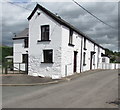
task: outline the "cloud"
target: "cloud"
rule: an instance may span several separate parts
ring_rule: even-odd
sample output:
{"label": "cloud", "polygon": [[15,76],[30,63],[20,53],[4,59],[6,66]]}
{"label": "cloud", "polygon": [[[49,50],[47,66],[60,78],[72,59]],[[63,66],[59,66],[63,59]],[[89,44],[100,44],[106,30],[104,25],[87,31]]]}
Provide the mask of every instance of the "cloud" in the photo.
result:
{"label": "cloud", "polygon": [[[60,1],[56,0],[41,0],[41,2],[46,2],[44,3],[49,2],[49,3],[52,2],[65,2],[63,3],[68,2],[73,2],[70,0],[58,0]],[[85,0],[83,1],[81,2],[102,2],[101,1],[102,0]],[[103,2],[119,2],[119,0],[104,0]],[[30,0],[33,2],[39,2],[39,0]],[[80,2],[82,1],[80,0],[76,0],[78,2]]]}
{"label": "cloud", "polygon": [[[81,5],[85,7],[91,12],[101,19],[102,20],[110,25],[116,29],[111,28],[100,22],[96,19],[80,8],[80,7],[72,9],[74,8],[72,7],[76,7],[78,6],[74,4],[69,11],[71,13],[68,13],[68,9],[67,6],[63,6],[60,13],[61,16],[70,23],[72,24],[80,30],[85,33],[91,38],[106,48],[108,48],[115,51],[116,50],[118,50],[118,4],[116,3],[109,3],[111,2],[105,3],[100,3],[94,2],[96,3],[80,3]],[[63,12],[62,10],[63,8]]]}
{"label": "cloud", "polygon": [[[118,48],[118,3],[116,2],[79,2],[79,3],[91,12],[104,21],[115,28],[116,29],[113,29],[105,25],[97,20],[82,9],[74,3],[72,2],[40,2],[38,1],[39,4],[45,7],[49,10],[54,13],[57,13],[62,18],[68,22],[73,25],[81,31],[88,35],[91,38],[106,48],[108,48],[112,50],[117,50]],[[3,34],[3,43],[7,45],[7,44],[12,45],[12,40],[13,34],[11,33],[17,33],[24,29],[24,28],[28,27],[28,23],[27,18],[31,12],[31,11],[26,10],[17,6],[11,5],[13,4],[4,3],[2,4],[3,8],[2,14],[3,21],[2,19],[2,24],[3,30],[2,28]],[[33,10],[34,6],[35,8],[36,3],[32,2],[34,0],[21,0],[23,1],[18,0],[15,3],[26,8]],[[17,0],[9,0],[13,2]]]}
{"label": "cloud", "polygon": [[[14,37],[13,33],[18,33],[24,29],[24,28],[28,27],[27,15],[28,17],[30,12],[31,11],[28,11],[16,6],[5,2],[3,2],[2,5],[3,6],[2,9],[2,43],[5,45],[12,46],[12,41],[13,43],[12,37]],[[26,6],[30,4],[29,3],[27,4],[22,4],[22,6]],[[20,3],[19,5],[21,5]]]}

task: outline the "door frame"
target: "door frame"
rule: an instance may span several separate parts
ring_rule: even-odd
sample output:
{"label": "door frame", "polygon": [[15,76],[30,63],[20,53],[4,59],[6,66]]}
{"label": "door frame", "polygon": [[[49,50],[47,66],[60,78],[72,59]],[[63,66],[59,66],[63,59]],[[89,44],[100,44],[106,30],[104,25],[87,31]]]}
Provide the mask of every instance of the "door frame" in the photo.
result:
{"label": "door frame", "polygon": [[96,52],[95,51],[91,51],[90,54],[90,70],[92,70],[93,60],[93,56]]}
{"label": "door frame", "polygon": [[91,51],[90,54],[90,70],[92,70],[92,56],[93,56]]}
{"label": "door frame", "polygon": [[74,57],[73,70],[74,74],[77,70],[77,53],[79,52],[75,51],[74,52]]}
{"label": "door frame", "polygon": [[25,73],[28,74],[28,53],[24,54],[21,55],[26,55],[26,58],[24,64],[25,62]]}

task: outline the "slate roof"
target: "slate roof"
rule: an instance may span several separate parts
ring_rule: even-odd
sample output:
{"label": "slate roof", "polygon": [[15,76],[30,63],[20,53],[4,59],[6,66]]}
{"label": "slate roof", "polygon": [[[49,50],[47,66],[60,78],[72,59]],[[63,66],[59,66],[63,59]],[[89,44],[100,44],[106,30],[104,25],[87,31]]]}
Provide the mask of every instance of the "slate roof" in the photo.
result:
{"label": "slate roof", "polygon": [[24,30],[19,33],[14,37],[13,36],[13,40],[18,39],[22,39],[30,37],[29,36],[29,28],[25,28]]}
{"label": "slate roof", "polygon": [[110,56],[106,54],[101,53],[102,58],[103,57],[107,57],[110,58]]}
{"label": "slate roof", "polygon": [[84,37],[98,46],[104,49],[104,48],[97,43],[93,40],[90,38],[85,34],[76,28],[72,25],[65,21],[66,20],[61,19],[61,17],[57,16],[45,8],[38,4],[36,6],[28,18],[28,20],[30,20],[38,8],[39,9],[41,10],[48,15],[60,24],[65,26],[71,29],[72,29],[80,35]]}

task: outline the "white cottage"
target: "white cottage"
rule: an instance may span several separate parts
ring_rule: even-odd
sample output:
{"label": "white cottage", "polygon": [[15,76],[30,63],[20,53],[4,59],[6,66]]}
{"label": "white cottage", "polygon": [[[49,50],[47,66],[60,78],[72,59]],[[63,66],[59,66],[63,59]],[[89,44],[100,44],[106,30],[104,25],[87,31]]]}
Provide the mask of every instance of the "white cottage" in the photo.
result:
{"label": "white cottage", "polygon": [[[25,71],[25,67],[24,63],[27,64],[26,69],[27,67],[28,75],[46,77],[59,78],[74,74],[75,73],[80,73],[84,71],[95,69],[99,69],[99,63],[103,62],[102,61],[102,55],[105,54],[105,49],[94,41],[81,32],[73,26],[51,12],[38,4],[37,4],[35,8],[28,18],[29,24],[29,29],[25,29],[21,34],[13,38],[14,42],[14,63],[18,62],[19,63],[23,63],[23,67],[20,67]],[[14,66],[19,66],[16,64],[14,64]]]}

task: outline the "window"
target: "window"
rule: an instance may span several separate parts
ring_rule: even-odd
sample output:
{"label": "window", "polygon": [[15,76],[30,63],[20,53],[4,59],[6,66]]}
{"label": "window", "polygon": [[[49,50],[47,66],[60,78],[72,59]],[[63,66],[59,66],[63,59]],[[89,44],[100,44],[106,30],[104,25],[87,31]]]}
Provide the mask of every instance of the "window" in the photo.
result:
{"label": "window", "polygon": [[84,38],[84,50],[88,50],[86,48],[86,38]]}
{"label": "window", "polygon": [[86,53],[84,51],[83,56],[83,64],[85,67],[86,64],[85,63]]}
{"label": "window", "polygon": [[24,48],[28,48],[28,38],[25,38],[24,41]]}
{"label": "window", "polygon": [[102,58],[102,62],[105,63],[105,58]]}
{"label": "window", "polygon": [[69,31],[69,44],[72,44],[73,42],[73,30],[71,28]]}
{"label": "window", "polygon": [[41,26],[41,41],[49,41],[49,25],[43,25],[45,26]]}
{"label": "window", "polygon": [[22,54],[22,63],[27,63],[28,55],[29,54]]}
{"label": "window", "polygon": [[44,63],[53,63],[53,50],[43,50],[44,59]]}

